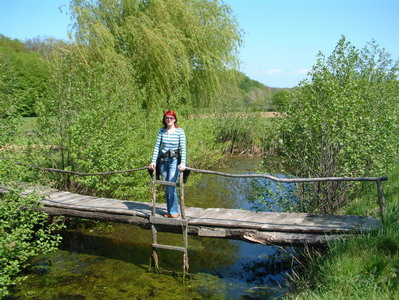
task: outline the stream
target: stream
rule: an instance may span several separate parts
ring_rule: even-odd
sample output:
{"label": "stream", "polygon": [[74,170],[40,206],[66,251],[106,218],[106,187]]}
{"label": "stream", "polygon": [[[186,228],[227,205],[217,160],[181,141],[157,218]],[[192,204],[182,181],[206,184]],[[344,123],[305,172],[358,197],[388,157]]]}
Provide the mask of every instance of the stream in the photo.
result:
{"label": "stream", "polygon": [[[132,225],[89,221],[76,221],[76,226],[63,232],[63,241],[59,250],[47,255],[43,255],[34,259],[26,274],[29,278],[18,286],[12,299],[122,299],[272,299],[280,297],[287,291],[286,278],[291,272],[294,261],[295,249],[288,247],[265,246],[241,241],[189,236],[190,279],[183,281],[182,277],[157,274],[148,272],[151,252],[151,232]],[[191,175],[194,183],[186,187],[186,206],[232,208],[254,210],[259,209],[259,189],[254,190],[254,186],[262,186],[264,179],[249,179],[229,178],[212,175]],[[228,166],[217,170],[232,173],[260,172],[259,165],[261,160],[257,158],[229,159]],[[182,253],[166,250],[159,250],[160,268],[180,272],[182,264]],[[183,246],[183,239],[181,234],[159,233],[159,243]]]}

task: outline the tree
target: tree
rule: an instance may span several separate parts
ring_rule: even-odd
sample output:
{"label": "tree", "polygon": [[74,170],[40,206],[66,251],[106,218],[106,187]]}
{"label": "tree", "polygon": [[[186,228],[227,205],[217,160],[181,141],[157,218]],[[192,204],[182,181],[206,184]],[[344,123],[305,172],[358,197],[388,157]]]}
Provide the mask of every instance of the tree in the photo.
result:
{"label": "tree", "polygon": [[[216,1],[193,0],[161,1],[125,1],[107,0],[95,1],[77,0],[72,2],[72,8],[76,22],[76,43],[67,45],[63,44],[53,45],[50,61],[49,97],[40,102],[40,137],[45,144],[59,146],[61,151],[43,150],[35,158],[38,165],[49,164],[62,169],[89,172],[130,169],[134,166],[142,166],[148,163],[148,154],[153,146],[153,138],[148,136],[148,132],[156,133],[159,128],[159,110],[177,109],[180,116],[194,107],[211,105],[222,97],[225,92],[220,86],[230,82],[230,69],[235,63],[234,53],[239,37],[234,20],[230,19],[228,8]],[[146,190],[146,181],[142,178],[149,175],[143,173],[123,174],[104,177],[70,177],[56,178],[63,188],[98,195],[111,196],[121,199],[141,197]]]}
{"label": "tree", "polygon": [[76,40],[79,44],[94,46],[113,51],[127,58],[133,69],[131,75],[137,84],[137,88],[143,91],[142,104],[143,108],[153,109],[160,106],[172,106],[189,104],[197,107],[210,106],[219,95],[224,93],[223,84],[235,74],[229,71],[237,66],[238,62],[236,55],[241,41],[236,20],[231,16],[230,8],[216,0],[211,1],[205,0],[99,0],[95,1],[85,0],[74,0],[71,6],[75,20]]}
{"label": "tree", "polygon": [[285,109],[289,103],[290,101],[291,96],[291,92],[290,91],[285,89],[282,89],[275,92],[272,97],[272,102],[275,107],[276,107],[277,111],[281,112],[285,111]]}
{"label": "tree", "polygon": [[[311,79],[300,83],[299,88],[295,90],[292,101],[287,107],[287,112],[280,120],[279,125],[281,152],[294,171],[293,175],[305,177],[358,176],[374,176],[385,175],[392,159],[398,152],[398,142],[397,135],[399,122],[398,113],[399,108],[398,95],[398,62],[391,59],[388,53],[373,41],[360,50],[351,45],[343,35],[329,58],[319,52],[317,62],[310,73]],[[312,201],[305,205],[307,210],[318,210],[326,212],[332,212],[349,200],[345,192],[348,188],[336,183],[330,183],[323,186],[317,185],[308,189],[314,191]]]}
{"label": "tree", "polygon": [[[1,96],[0,115],[0,187],[7,186],[10,190],[6,193],[0,193],[0,299],[5,299],[10,293],[10,289],[25,278],[18,275],[26,267],[30,259],[36,255],[48,252],[55,249],[60,241],[60,236],[52,231],[62,228],[58,225],[49,223],[47,215],[43,212],[36,210],[40,205],[38,201],[41,197],[36,194],[22,195],[22,191],[18,188],[18,184],[27,177],[27,169],[21,169],[14,163],[13,158],[18,157],[18,153],[14,151],[7,151],[7,147],[3,148],[1,146],[11,144],[15,144],[20,130],[20,113],[18,110],[19,105],[15,98],[3,92]],[[9,87],[8,83],[10,79],[6,73],[0,72],[0,91],[7,91]],[[4,62],[0,61],[0,70],[8,69],[3,67]]]}
{"label": "tree", "polygon": [[12,40],[4,36],[0,36],[0,73],[3,78],[0,88],[0,98],[1,102],[6,103],[11,101],[18,111],[24,116],[33,116],[36,114],[35,109],[35,105],[41,98],[46,97],[47,87],[47,78],[48,74],[45,60],[38,52],[28,52],[23,43],[17,40]]}

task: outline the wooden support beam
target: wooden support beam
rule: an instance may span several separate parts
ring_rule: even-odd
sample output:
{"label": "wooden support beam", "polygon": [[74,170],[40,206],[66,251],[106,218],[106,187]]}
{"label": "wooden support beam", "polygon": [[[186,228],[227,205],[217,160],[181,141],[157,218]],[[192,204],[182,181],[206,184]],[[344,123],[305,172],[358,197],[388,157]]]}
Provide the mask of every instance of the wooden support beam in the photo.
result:
{"label": "wooden support beam", "polygon": [[173,186],[176,187],[177,185],[177,183],[168,181],[159,180],[155,180],[154,183],[157,184],[169,186]]}
{"label": "wooden support beam", "polygon": [[174,246],[170,245],[156,244],[155,243],[151,245],[153,246],[151,247],[157,248],[171,250],[179,251],[183,252],[187,252],[186,248],[182,247]]}

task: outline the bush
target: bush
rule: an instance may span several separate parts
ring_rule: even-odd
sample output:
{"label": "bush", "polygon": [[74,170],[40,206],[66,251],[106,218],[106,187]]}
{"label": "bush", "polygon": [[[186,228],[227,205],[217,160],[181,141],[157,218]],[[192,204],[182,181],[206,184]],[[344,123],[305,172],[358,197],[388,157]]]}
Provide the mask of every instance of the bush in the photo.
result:
{"label": "bush", "polygon": [[[296,289],[285,298],[294,299],[397,299],[399,295],[399,211],[398,183],[399,173],[398,163],[394,163],[397,169],[389,173],[390,180],[384,183],[385,196],[388,204],[386,217],[382,229],[374,233],[364,233],[357,237],[353,236],[344,241],[331,243],[327,252],[319,253],[309,257],[304,270],[298,272],[295,280]],[[369,189],[357,201],[357,209],[370,212],[377,209],[375,189]],[[352,211],[352,207],[343,211],[344,214]]]}
{"label": "bush", "polygon": [[13,286],[25,279],[25,276],[19,276],[20,272],[27,266],[29,259],[39,254],[47,253],[56,249],[62,238],[53,232],[60,229],[61,225],[53,224],[49,224],[47,214],[38,210],[40,196],[32,194],[22,196],[20,189],[11,189],[8,193],[0,195],[0,298],[8,295]]}
{"label": "bush", "polygon": [[[285,160],[289,164],[295,175],[300,177],[369,176],[384,176],[393,158],[398,152],[399,143],[397,133],[399,128],[398,73],[398,62],[392,60],[388,54],[373,41],[360,51],[353,47],[343,36],[329,58],[319,53],[317,62],[310,73],[311,79],[303,81],[294,92],[292,100],[287,107],[286,113],[279,120],[279,135],[280,149]],[[309,186],[313,199],[305,209],[332,213],[349,200],[348,192],[353,191],[352,186],[327,183],[329,184]]]}

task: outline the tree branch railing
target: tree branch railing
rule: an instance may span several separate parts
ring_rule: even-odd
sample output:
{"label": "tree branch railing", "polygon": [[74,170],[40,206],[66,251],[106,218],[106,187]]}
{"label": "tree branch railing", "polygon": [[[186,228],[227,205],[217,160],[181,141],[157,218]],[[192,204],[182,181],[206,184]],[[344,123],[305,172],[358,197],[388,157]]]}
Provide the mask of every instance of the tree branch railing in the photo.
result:
{"label": "tree branch railing", "polygon": [[281,178],[266,174],[232,174],[215,171],[197,169],[191,168],[187,168],[188,170],[199,173],[217,175],[226,177],[237,178],[266,178],[272,180],[276,182],[289,183],[295,183],[318,182],[355,181],[362,182],[376,182],[380,212],[382,222],[384,221],[385,211],[386,207],[382,183],[380,182],[388,180],[388,176],[378,177],[332,177],[310,178]]}
{"label": "tree branch railing", "polygon": [[[379,207],[380,208],[381,220],[384,221],[385,211],[386,210],[385,199],[382,185],[382,181],[388,180],[388,176],[378,177],[332,177],[310,178],[281,178],[266,174],[234,174],[208,170],[197,169],[186,166],[186,170],[198,173],[222,176],[233,178],[266,178],[276,182],[289,183],[323,182],[340,181],[376,182]],[[64,170],[53,168],[48,168],[20,162],[14,162],[18,165],[21,165],[45,171],[52,172],[75,175],[78,176],[99,176],[116,174],[129,173],[137,171],[147,170],[148,166],[126,170],[91,173],[77,172]],[[1,157],[0,157],[0,159],[6,159]]]}

